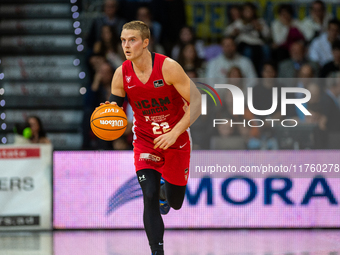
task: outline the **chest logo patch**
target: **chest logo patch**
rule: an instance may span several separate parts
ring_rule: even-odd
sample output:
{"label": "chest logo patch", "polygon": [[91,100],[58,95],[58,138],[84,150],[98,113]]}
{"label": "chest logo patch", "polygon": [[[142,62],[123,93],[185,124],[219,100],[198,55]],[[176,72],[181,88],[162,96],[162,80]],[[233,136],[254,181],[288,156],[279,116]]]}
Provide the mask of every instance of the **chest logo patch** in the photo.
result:
{"label": "chest logo patch", "polygon": [[131,80],[132,76],[126,76],[126,81],[129,83]]}
{"label": "chest logo patch", "polygon": [[157,80],[153,82],[155,88],[161,87],[164,86],[164,83],[162,79],[158,80]]}

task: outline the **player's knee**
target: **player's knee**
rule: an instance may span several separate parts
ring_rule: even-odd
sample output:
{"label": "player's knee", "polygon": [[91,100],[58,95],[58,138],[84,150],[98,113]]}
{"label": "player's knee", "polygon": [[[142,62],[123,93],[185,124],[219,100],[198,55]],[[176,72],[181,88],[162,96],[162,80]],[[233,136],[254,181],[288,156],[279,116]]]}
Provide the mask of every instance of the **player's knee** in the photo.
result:
{"label": "player's knee", "polygon": [[156,189],[149,189],[143,192],[143,194],[144,200],[148,201],[152,201],[156,200],[158,201],[159,194]]}
{"label": "player's knee", "polygon": [[182,205],[178,205],[171,207],[175,210],[177,210],[181,209]]}
{"label": "player's knee", "polygon": [[178,210],[181,209],[182,205],[182,203],[174,202],[171,203],[169,202],[170,207],[174,209],[174,210]]}

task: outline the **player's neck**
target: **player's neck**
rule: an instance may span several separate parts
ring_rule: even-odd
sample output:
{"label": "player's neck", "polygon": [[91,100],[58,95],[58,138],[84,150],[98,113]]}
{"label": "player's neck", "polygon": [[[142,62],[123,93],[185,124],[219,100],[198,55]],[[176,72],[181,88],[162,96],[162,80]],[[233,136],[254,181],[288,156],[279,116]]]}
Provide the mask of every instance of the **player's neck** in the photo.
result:
{"label": "player's neck", "polygon": [[152,69],[152,59],[151,54],[149,50],[145,50],[141,56],[136,59],[131,62],[133,62],[133,66],[135,71],[144,73],[145,71],[149,70],[150,66]]}

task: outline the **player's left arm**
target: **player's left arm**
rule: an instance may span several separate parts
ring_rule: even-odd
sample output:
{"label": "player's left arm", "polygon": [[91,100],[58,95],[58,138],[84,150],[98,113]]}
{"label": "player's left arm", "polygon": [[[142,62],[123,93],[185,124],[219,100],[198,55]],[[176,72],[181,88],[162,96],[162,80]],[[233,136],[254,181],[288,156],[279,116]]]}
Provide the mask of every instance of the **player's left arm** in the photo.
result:
{"label": "player's left arm", "polygon": [[186,74],[181,66],[175,61],[169,58],[166,58],[163,64],[162,71],[164,79],[167,84],[173,85],[178,92],[189,104],[182,118],[174,127],[170,132],[161,135],[154,140],[154,149],[158,147],[165,150],[175,143],[177,139],[189,126],[193,124],[195,120],[199,117],[200,113],[201,103],[201,95],[194,83],[190,79]]}

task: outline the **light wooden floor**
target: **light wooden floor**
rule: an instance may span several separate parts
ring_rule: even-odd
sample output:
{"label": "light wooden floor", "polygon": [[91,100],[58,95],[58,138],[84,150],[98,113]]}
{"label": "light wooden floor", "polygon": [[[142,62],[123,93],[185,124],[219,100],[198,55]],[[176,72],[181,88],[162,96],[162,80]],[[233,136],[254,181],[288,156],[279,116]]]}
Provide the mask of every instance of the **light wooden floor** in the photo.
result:
{"label": "light wooden floor", "polygon": [[[217,230],[207,231],[175,231],[166,230],[164,239],[166,255],[251,255],[255,254],[264,255],[274,255],[278,254],[291,255],[311,255],[315,254],[340,255],[340,230],[229,230],[221,231]],[[150,255],[146,237],[144,231],[66,231],[44,232],[0,232],[0,255],[119,255]]]}

